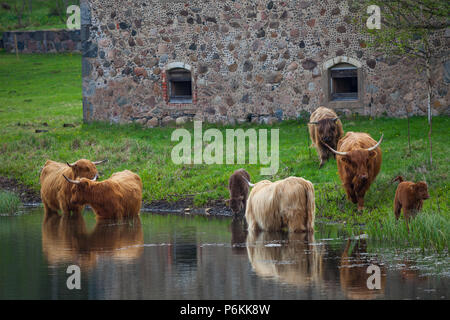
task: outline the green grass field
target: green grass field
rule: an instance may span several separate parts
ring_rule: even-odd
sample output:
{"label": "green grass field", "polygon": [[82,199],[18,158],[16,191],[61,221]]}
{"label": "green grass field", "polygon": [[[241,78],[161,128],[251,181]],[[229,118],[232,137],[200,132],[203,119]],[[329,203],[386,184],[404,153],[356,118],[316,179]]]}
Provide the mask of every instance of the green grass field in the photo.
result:
{"label": "green grass field", "polygon": [[[194,194],[195,204],[201,206],[214,199],[224,199],[228,197],[227,185],[230,174],[242,166],[250,172],[253,182],[266,178],[259,175],[261,165],[175,165],[171,159],[171,150],[177,143],[170,140],[174,128],[145,129],[137,125],[111,125],[104,123],[82,124],[81,59],[80,55],[21,55],[18,61],[14,55],[2,53],[0,57],[0,166],[0,175],[17,179],[22,183],[38,191],[40,186],[38,180],[40,169],[47,159],[59,161],[74,161],[80,158],[97,160],[108,158],[109,162],[98,168],[104,179],[116,171],[127,169],[137,172],[144,181],[144,200],[148,203],[154,200],[166,199],[172,201]],[[408,156],[407,129],[407,119],[353,117],[355,118],[343,119],[344,131],[362,131],[370,133],[377,141],[384,132],[382,170],[366,196],[366,210],[362,213],[358,213],[355,206],[344,198],[344,192],[337,173],[336,161],[332,159],[319,171],[316,150],[311,149],[305,121],[287,121],[273,127],[280,129],[280,167],[277,175],[267,178],[275,180],[293,175],[303,177],[315,183],[316,193],[317,216],[335,221],[343,221],[350,224],[380,223],[393,216],[393,202],[396,185],[389,181],[399,174],[410,180],[424,180],[428,182],[431,199],[424,202],[424,210],[444,218],[447,230],[449,223],[449,173],[448,156],[450,149],[448,142],[450,118],[442,116],[433,119],[433,151],[434,163],[431,169],[428,163],[427,123],[425,117],[411,117],[411,136],[412,154]],[[242,128],[271,128],[263,125],[249,125]],[[74,123],[76,127],[63,128],[63,123]],[[50,130],[44,133],[35,133],[36,129]],[[218,126],[222,132],[228,127]],[[205,124],[205,129],[214,126]],[[187,130],[193,131],[192,125]]]}
{"label": "green grass field", "polygon": [[[53,29],[57,29],[66,28],[66,23],[62,21],[57,12],[56,7],[56,2],[59,2],[63,7],[64,1],[60,0],[26,0],[24,9],[22,10],[22,0],[1,0],[0,3],[9,5],[11,9],[6,9],[0,6],[0,32],[15,30],[30,30]],[[67,1],[68,5],[73,4],[79,5],[79,0],[72,0]],[[22,17],[20,23],[18,17],[21,11],[22,13]],[[15,10],[15,5],[17,5],[18,10]],[[31,2],[31,10],[29,5]]]}

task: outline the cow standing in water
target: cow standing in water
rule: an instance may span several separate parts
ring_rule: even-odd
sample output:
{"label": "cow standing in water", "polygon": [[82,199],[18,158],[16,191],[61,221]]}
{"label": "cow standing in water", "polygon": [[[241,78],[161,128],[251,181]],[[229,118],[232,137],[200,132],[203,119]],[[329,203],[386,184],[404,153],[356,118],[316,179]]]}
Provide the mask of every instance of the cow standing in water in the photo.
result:
{"label": "cow standing in water", "polygon": [[70,179],[86,178],[93,179],[98,173],[96,166],[97,165],[107,161],[107,160],[92,162],[83,158],[73,163],[61,163],[50,160],[47,160],[41,172],[40,177],[41,191],[40,193],[46,215],[57,214],[60,209],[65,214],[70,214],[70,212],[81,213],[84,207],[81,205],[75,205],[70,202],[72,194],[71,190],[72,186],[67,184],[63,177],[63,175]]}
{"label": "cow standing in water", "polygon": [[333,110],[324,107],[320,107],[311,114],[310,121],[308,124],[309,132],[312,142],[316,149],[319,156],[320,163],[319,168],[321,168],[328,159],[330,155],[334,157],[336,155],[326,148],[325,143],[335,149],[340,138],[344,136],[343,126],[339,118]]}
{"label": "cow standing in water", "polygon": [[245,210],[246,202],[248,197],[249,191],[249,187],[250,177],[249,173],[245,170],[241,168],[235,171],[231,176],[229,180],[229,190],[230,194],[229,205],[234,215],[238,214],[243,210]]}
{"label": "cow standing in water", "polygon": [[364,206],[364,197],[370,186],[380,171],[382,160],[382,152],[379,147],[383,138],[383,134],[378,142],[371,138],[370,134],[358,132],[348,132],[338,143],[338,151],[326,145],[331,151],[337,155],[337,165],[339,175],[347,194],[348,199],[358,205],[358,210],[363,210]]}
{"label": "cow standing in water", "polygon": [[281,231],[285,228],[290,232],[314,232],[315,208],[315,196],[313,184],[309,181],[299,177],[289,177],[280,181],[272,182],[265,180],[261,181],[255,184],[249,196],[245,216],[248,226],[249,232],[266,231]]}
{"label": "cow standing in water", "polygon": [[115,173],[108,179],[104,181],[97,181],[85,178],[78,180],[73,180],[64,176],[69,184],[74,185],[72,192],[71,202],[76,205],[82,205],[89,204],[93,209],[98,219],[120,219],[124,218],[135,217],[139,215],[142,202],[142,192],[143,188],[141,179],[138,175],[128,170]]}

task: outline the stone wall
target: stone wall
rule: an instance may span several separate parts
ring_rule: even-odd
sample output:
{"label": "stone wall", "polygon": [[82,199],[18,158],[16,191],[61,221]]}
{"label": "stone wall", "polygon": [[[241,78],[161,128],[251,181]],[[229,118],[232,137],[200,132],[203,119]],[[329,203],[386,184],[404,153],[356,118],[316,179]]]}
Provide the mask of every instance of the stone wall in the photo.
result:
{"label": "stone wall", "polygon": [[[83,0],[81,4],[83,49],[83,104],[85,121],[99,120],[120,123],[136,121],[150,127],[177,120],[181,123],[190,119],[233,124],[251,121],[270,123],[280,120],[297,118],[306,112],[311,112],[321,105],[329,106],[344,114],[405,116],[407,107],[411,114],[423,115],[426,111],[426,92],[423,72],[418,72],[414,61],[407,59],[389,59],[367,47],[366,40],[352,25],[351,19],[359,14],[347,1],[246,1],[163,0],[155,1]],[[329,68],[340,63],[348,63],[358,68],[359,99],[353,101],[329,101]],[[167,97],[167,75],[168,65],[188,65],[192,72],[193,94],[196,98],[190,103],[169,103]],[[448,62],[438,61],[434,65],[434,77],[437,84],[433,102],[433,114],[449,114]],[[441,48],[449,48],[449,38],[442,34]]]}
{"label": "stone wall", "polygon": [[17,45],[19,53],[48,53],[71,52],[77,52],[81,53],[81,39],[80,30],[66,30],[63,29],[59,30],[24,31],[19,31],[3,32],[3,48],[8,52],[15,52],[15,43],[14,34],[17,39]]}

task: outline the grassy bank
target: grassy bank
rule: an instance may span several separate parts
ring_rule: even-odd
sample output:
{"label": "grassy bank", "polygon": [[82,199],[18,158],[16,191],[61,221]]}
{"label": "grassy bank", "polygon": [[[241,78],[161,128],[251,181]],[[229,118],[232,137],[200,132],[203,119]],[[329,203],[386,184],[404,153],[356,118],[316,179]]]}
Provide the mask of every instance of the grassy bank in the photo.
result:
{"label": "grassy bank", "polygon": [[[23,0],[1,0],[0,13],[0,32],[14,30],[36,30],[58,28],[66,28],[66,22],[65,8],[63,11],[64,1],[60,0],[27,0],[22,8]],[[79,5],[79,0],[70,0],[72,1],[67,1],[68,5],[73,4]],[[64,14],[63,18],[60,18],[59,13]],[[58,10],[57,3],[60,5]]]}
{"label": "grassy bank", "polygon": [[[105,179],[116,171],[127,169],[137,172],[144,181],[144,201],[165,200],[173,201],[193,194],[196,205],[205,205],[209,200],[228,198],[227,184],[230,173],[243,166],[250,172],[253,181],[264,179],[260,174],[261,165],[175,165],[171,159],[171,150],[178,142],[171,142],[172,128],[145,129],[137,125],[82,124],[81,81],[81,59],[79,55],[24,55],[17,61],[13,55],[0,53],[0,175],[17,178],[20,182],[39,191],[38,177],[40,169],[47,159],[62,161],[74,161],[79,158],[100,159],[108,158],[110,162],[98,168]],[[366,196],[366,211],[358,213],[354,205],[346,200],[337,172],[336,161],[332,159],[319,171],[316,151],[310,148],[305,121],[289,121],[271,127],[260,125],[243,125],[244,129],[278,128],[280,140],[280,167],[276,175],[268,178],[274,180],[294,175],[303,177],[315,183],[317,216],[352,223],[380,222],[393,217],[393,201],[396,185],[390,182],[397,174],[411,180],[425,180],[429,183],[430,200],[425,201],[424,209],[437,217],[443,217],[448,231],[449,191],[448,155],[450,151],[448,140],[450,117],[435,117],[433,121],[433,152],[434,164],[431,169],[428,163],[427,127],[425,117],[412,117],[411,122],[411,138],[412,154],[408,155],[407,120],[403,119],[352,117],[343,121],[345,131],[367,131],[377,140],[383,132],[385,137],[381,146],[383,151],[383,162],[381,172]],[[75,127],[63,127],[63,123],[73,123]],[[49,130],[42,133],[35,133],[36,129]],[[222,132],[229,127],[218,126]],[[188,129],[192,134],[193,128],[188,125]]]}

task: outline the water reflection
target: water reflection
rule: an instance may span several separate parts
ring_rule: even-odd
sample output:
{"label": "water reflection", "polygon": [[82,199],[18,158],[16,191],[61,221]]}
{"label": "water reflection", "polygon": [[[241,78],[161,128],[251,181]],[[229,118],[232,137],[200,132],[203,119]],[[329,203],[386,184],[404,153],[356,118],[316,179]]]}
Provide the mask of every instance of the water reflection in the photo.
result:
{"label": "water reflection", "polygon": [[[341,288],[348,299],[359,299],[370,300],[384,297],[386,282],[386,271],[383,265],[373,256],[368,256],[367,251],[367,241],[364,239],[354,240],[348,239],[345,248],[341,257],[340,270],[340,280]],[[367,281],[371,274],[366,272],[370,264],[376,265],[380,267],[381,275],[381,289],[369,289],[367,285]]]}
{"label": "water reflection", "polygon": [[49,265],[76,264],[83,268],[92,268],[97,262],[100,257],[110,257],[119,260],[129,261],[137,258],[141,256],[143,252],[143,246],[144,240],[140,217],[129,220],[120,221],[120,222],[104,220],[97,221],[93,230],[88,233],[85,221],[82,214],[74,214],[71,216],[66,215],[62,216],[57,215],[45,216],[42,225],[42,244],[43,252],[48,261]]}
{"label": "water reflection", "polygon": [[247,227],[246,222],[244,217],[234,217],[231,222],[229,229],[231,233],[231,240],[232,252],[235,254],[247,254],[246,246],[246,242],[247,234],[246,229]]}
{"label": "water reflection", "polygon": [[320,245],[314,245],[314,235],[307,233],[291,233],[287,234],[276,232],[264,232],[256,233],[250,232],[247,237],[247,251],[250,262],[254,271],[261,277],[269,277],[274,278],[283,283],[300,286],[320,282],[323,276],[323,251]]}

